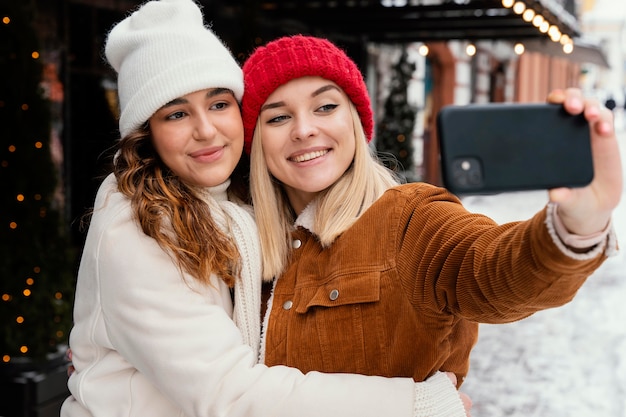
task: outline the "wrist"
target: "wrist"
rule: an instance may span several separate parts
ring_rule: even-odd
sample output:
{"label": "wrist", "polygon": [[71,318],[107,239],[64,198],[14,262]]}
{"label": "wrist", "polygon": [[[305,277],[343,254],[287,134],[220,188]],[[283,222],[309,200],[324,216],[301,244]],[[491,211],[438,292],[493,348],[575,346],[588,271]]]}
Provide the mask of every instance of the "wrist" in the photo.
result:
{"label": "wrist", "polygon": [[549,212],[553,217],[552,219],[556,233],[560,240],[567,246],[574,249],[588,249],[604,241],[608,234],[611,227],[611,219],[610,214],[606,216],[602,216],[587,222],[577,222],[578,228],[576,229],[570,226],[573,222],[567,223],[568,218],[560,212],[558,205],[554,205]]}

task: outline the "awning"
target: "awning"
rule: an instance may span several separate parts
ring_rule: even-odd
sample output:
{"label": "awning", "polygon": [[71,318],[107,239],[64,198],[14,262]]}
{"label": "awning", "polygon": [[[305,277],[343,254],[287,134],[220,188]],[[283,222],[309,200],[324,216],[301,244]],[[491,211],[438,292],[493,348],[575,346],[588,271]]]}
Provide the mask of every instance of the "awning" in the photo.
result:
{"label": "awning", "polygon": [[610,68],[607,57],[600,46],[584,39],[574,38],[574,49],[569,55],[564,52],[560,43],[552,41],[548,39],[530,39],[523,42],[526,50],[529,51],[537,52],[570,60],[575,62],[593,64],[603,68]]}
{"label": "awning", "polygon": [[[520,41],[531,38],[547,38],[546,34],[541,32],[530,22],[525,21],[511,8],[504,7],[501,0],[442,0],[438,1],[360,0],[264,0],[259,2],[259,15],[267,25],[284,25],[284,27],[298,27],[312,33],[319,32],[378,42],[402,42],[465,39],[469,40],[492,39]],[[526,7],[540,13],[563,33],[573,38],[580,35],[576,18],[556,0],[521,0]]]}

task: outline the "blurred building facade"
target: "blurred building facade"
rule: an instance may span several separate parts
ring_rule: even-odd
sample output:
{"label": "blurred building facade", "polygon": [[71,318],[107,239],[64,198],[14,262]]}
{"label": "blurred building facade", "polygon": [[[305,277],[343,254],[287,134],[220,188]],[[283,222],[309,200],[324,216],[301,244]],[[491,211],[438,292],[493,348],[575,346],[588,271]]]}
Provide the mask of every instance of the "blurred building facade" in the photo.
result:
{"label": "blurred building facade", "polygon": [[625,98],[626,78],[626,2],[618,2],[607,0],[583,0],[580,19],[585,36],[600,46],[606,54],[610,66],[605,68],[585,65],[582,86],[588,94],[594,95],[601,100],[614,99],[619,107],[623,109],[626,102]]}
{"label": "blurred building facade", "polygon": [[[589,55],[578,53],[575,41],[581,34],[576,1],[570,0],[470,0],[463,1],[429,0],[296,1],[289,0],[200,0],[207,20],[241,61],[258,45],[283,34],[306,33],[327,37],[341,45],[354,58],[366,75],[378,119],[382,117],[380,105],[386,96],[385,82],[400,46],[407,48],[417,67],[410,94],[418,112],[413,137],[418,178],[440,185],[435,116],[440,108],[447,104],[544,101],[548,90],[559,87],[579,87],[582,65],[601,68],[607,65],[601,52]],[[113,24],[142,2],[135,0],[29,0],[34,22],[42,39],[43,57],[47,62],[47,76],[63,88],[64,97],[61,136],[69,214],[73,220],[90,207],[101,177],[106,171],[107,152],[117,137],[116,122],[115,77],[103,61],[102,48],[106,34]],[[554,28],[561,35],[574,42],[574,53],[564,54],[560,42],[551,40],[548,31]],[[535,24],[541,15],[546,30]]]}

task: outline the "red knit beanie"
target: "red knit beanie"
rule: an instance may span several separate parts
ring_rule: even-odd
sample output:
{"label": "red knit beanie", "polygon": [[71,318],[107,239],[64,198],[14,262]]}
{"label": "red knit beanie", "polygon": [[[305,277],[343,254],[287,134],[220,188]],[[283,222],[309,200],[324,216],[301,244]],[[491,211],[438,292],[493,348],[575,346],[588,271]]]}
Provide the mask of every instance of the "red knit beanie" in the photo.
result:
{"label": "red knit beanie", "polygon": [[374,122],[369,95],[362,74],[355,63],[340,49],[328,40],[309,36],[297,35],[280,38],[256,49],[243,65],[244,79],[244,94],[242,102],[242,109],[245,134],[245,152],[250,153],[253,136],[260,110],[269,95],[282,85],[291,80],[305,76],[319,76],[334,82],[346,93],[357,109],[368,143],[372,138]]}

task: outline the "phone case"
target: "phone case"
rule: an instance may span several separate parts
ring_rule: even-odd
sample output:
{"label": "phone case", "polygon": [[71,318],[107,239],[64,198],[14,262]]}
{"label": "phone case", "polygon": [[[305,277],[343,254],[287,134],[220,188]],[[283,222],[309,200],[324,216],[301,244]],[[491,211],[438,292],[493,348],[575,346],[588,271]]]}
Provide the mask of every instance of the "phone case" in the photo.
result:
{"label": "phone case", "polygon": [[443,181],[446,188],[457,194],[485,194],[502,192],[585,186],[593,180],[593,167],[591,151],[589,125],[582,115],[570,115],[558,104],[513,104],[491,103],[460,106],[445,106],[438,114],[437,118]]}

